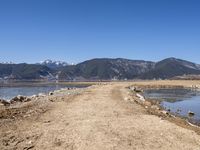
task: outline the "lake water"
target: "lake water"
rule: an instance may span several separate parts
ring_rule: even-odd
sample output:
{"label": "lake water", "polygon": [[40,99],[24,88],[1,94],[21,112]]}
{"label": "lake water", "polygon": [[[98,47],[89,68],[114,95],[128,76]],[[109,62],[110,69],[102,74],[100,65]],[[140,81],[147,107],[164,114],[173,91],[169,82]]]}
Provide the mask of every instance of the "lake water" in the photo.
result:
{"label": "lake water", "polygon": [[[190,121],[194,123],[199,123],[200,121],[200,91],[188,89],[149,89],[144,92],[144,96],[148,99],[152,99],[161,101],[161,106],[166,109],[170,109],[171,113],[176,114],[174,115],[180,116],[186,118]],[[195,115],[191,117],[191,116],[188,115],[189,110],[195,113]]]}
{"label": "lake water", "polygon": [[30,96],[40,94],[38,93],[42,93],[46,94],[52,91],[58,90],[62,88],[74,87],[79,88],[85,87],[88,85],[75,85],[65,84],[47,83],[30,83],[32,82],[25,83],[21,83],[17,82],[19,83],[12,83],[0,84],[0,98],[2,99],[9,100],[14,97],[18,95]]}

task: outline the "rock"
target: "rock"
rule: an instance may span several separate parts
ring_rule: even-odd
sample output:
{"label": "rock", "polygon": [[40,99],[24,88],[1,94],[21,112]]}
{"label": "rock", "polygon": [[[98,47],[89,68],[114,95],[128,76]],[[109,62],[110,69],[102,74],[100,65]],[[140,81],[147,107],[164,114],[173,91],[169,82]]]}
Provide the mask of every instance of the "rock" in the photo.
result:
{"label": "rock", "polygon": [[19,95],[11,99],[10,103],[20,102],[24,102],[27,98],[26,96]]}
{"label": "rock", "polygon": [[125,101],[129,101],[131,99],[127,97],[124,98]]}
{"label": "rock", "polygon": [[36,146],[32,145],[29,145],[31,146],[27,146],[22,149],[26,150],[32,149]]}
{"label": "rock", "polygon": [[35,95],[33,95],[29,98],[33,99],[31,98],[37,98],[39,96]]}
{"label": "rock", "polygon": [[131,86],[133,87],[129,87],[129,88],[131,91],[135,91],[135,87]]}
{"label": "rock", "polygon": [[29,140],[28,144],[32,144],[34,142],[30,141]]}
{"label": "rock", "polygon": [[134,91],[138,93],[143,92],[143,90],[137,87],[132,86],[128,88],[132,91]]}
{"label": "rock", "polygon": [[31,101],[31,98],[25,96],[19,95],[11,99],[10,103],[12,104],[18,102],[26,102]]}
{"label": "rock", "polygon": [[166,115],[170,114],[168,113],[170,112],[164,110],[160,112],[164,114]]}
{"label": "rock", "polygon": [[157,105],[153,105],[152,104],[151,109],[159,110],[160,109]]}
{"label": "rock", "polygon": [[55,94],[52,92],[49,93],[50,96]]}
{"label": "rock", "polygon": [[24,102],[28,102],[31,101],[31,98],[28,98],[28,96]]}
{"label": "rock", "polygon": [[9,106],[10,104],[11,103],[5,100],[1,99],[0,98],[0,103],[5,106]]}
{"label": "rock", "polygon": [[172,109],[167,109],[168,112],[172,111],[170,110]]}
{"label": "rock", "polygon": [[139,93],[143,92],[143,91],[139,89],[135,89],[135,92]]}
{"label": "rock", "polygon": [[191,88],[195,89],[199,89],[200,87],[200,85],[192,85]]}
{"label": "rock", "polygon": [[145,101],[144,97],[142,95],[138,94],[135,95],[140,99],[140,100]]}
{"label": "rock", "polygon": [[54,99],[49,99],[49,101],[54,102]]}
{"label": "rock", "polygon": [[134,87],[134,91],[137,93],[139,93],[143,92],[143,90],[137,87]]}
{"label": "rock", "polygon": [[158,99],[155,103],[156,105],[160,105],[161,101],[158,101]]}
{"label": "rock", "polygon": [[194,112],[190,111],[188,113],[189,116],[194,116],[196,114]]}
{"label": "rock", "polygon": [[46,95],[42,93],[39,93],[38,96],[41,97],[45,97]]}
{"label": "rock", "polygon": [[43,122],[45,123],[50,123],[52,121],[48,120],[46,121]]}

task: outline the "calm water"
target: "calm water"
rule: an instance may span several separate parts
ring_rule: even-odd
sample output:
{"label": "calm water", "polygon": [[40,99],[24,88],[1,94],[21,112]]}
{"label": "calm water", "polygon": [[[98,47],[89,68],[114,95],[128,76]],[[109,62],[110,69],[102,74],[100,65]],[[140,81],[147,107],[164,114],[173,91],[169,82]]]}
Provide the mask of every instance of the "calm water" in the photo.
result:
{"label": "calm water", "polygon": [[[190,121],[195,122],[200,122],[200,91],[193,90],[187,89],[149,89],[144,92],[144,96],[149,99],[155,99],[161,101],[161,106],[166,109],[170,109],[172,113],[179,116],[188,118]],[[191,111],[195,113],[196,114],[192,117],[189,117],[188,114],[189,111]]]}
{"label": "calm water", "polygon": [[18,95],[30,96],[40,94],[38,93],[42,93],[46,94],[50,92],[51,91],[58,90],[62,88],[73,87],[79,88],[84,87],[86,87],[86,85],[77,85],[53,84],[43,83],[45,84],[37,83],[32,84],[30,83],[24,83],[20,84],[20,83],[15,84],[11,83],[13,84],[1,84],[0,89],[0,98],[7,100],[9,100],[14,97]]}

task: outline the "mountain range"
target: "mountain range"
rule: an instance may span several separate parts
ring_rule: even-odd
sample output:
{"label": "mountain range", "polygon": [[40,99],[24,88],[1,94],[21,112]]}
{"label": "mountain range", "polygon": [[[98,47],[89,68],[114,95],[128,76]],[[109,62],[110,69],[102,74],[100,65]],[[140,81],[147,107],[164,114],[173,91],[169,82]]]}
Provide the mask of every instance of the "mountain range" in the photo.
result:
{"label": "mountain range", "polygon": [[56,61],[48,60],[38,63],[34,64],[28,64],[24,63],[20,64],[6,63],[0,63],[0,79],[3,80],[54,80],[82,81],[85,80],[120,80],[143,79],[168,79],[172,78],[176,76],[188,75],[192,74],[193,75],[200,75],[200,65],[192,62],[175,58],[168,58],[158,62],[147,61],[141,60],[132,60],[120,58],[113,59],[107,58],[99,58],[97,59],[91,59],[75,65],[72,65],[68,63],[60,61]]}

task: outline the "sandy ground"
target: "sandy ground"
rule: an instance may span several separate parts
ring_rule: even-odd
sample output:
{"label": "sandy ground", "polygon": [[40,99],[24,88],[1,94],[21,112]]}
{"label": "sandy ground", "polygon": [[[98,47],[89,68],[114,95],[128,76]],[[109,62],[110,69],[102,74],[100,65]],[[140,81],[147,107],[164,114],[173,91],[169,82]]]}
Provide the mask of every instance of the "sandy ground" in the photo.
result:
{"label": "sandy ground", "polygon": [[193,131],[182,127],[153,115],[149,115],[143,107],[129,100],[131,99],[130,92],[126,87],[133,83],[109,83],[105,85],[95,85],[84,90],[79,94],[72,96],[67,96],[65,95],[50,97],[45,101],[43,105],[35,106],[32,108],[35,112],[27,117],[17,116],[15,119],[7,117],[0,119],[0,149],[3,150],[22,149],[51,150],[63,149],[70,150],[127,150],[179,150],[200,150],[200,136]]}

